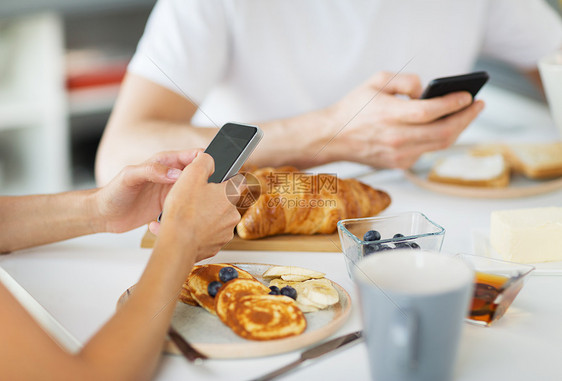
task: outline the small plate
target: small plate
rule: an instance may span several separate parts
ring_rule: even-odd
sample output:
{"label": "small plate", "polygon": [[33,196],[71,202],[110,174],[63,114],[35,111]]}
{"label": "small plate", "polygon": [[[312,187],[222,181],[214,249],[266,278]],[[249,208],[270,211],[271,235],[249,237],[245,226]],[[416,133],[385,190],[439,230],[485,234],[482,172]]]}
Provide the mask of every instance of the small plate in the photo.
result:
{"label": "small plate", "polygon": [[440,183],[428,180],[427,177],[433,166],[439,159],[452,155],[469,151],[473,147],[468,145],[458,145],[445,150],[428,153],[423,155],[414,167],[404,172],[407,179],[418,186],[436,192],[456,196],[472,198],[512,198],[523,197],[551,192],[555,190],[562,189],[562,177],[548,180],[534,180],[518,174],[511,174],[510,184],[506,187],[500,188],[475,187]]}
{"label": "small plate", "polygon": [[[475,255],[487,257],[493,259],[504,260],[500,254],[491,246],[488,232],[478,229],[472,229],[472,237],[473,251]],[[557,262],[549,262],[531,263],[529,264],[535,267],[534,275],[562,275],[562,260]]]}
{"label": "small plate", "polygon": [[[259,341],[246,340],[236,335],[232,330],[222,323],[218,317],[212,315],[203,308],[189,305],[178,302],[172,318],[172,325],[193,347],[211,358],[245,358],[266,356],[288,352],[305,347],[328,337],[337,331],[345,322],[348,318],[351,310],[351,298],[344,288],[332,281],[333,285],[338,292],[340,299],[338,303],[325,309],[305,314],[307,322],[307,329],[300,335],[277,340]],[[267,285],[261,275],[273,265],[267,264],[245,263],[231,263],[234,265],[250,273],[261,282]],[[135,286],[131,286],[118,300],[117,307],[124,303],[129,293],[133,291]],[[180,353],[173,343],[167,342],[165,352],[176,354]]]}

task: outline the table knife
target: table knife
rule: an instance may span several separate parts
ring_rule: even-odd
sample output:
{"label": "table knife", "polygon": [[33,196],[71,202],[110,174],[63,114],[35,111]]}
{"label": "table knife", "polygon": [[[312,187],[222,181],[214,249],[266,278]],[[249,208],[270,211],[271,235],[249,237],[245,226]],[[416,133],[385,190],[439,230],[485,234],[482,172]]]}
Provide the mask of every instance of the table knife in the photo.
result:
{"label": "table knife", "polygon": [[168,331],[168,335],[170,339],[177,347],[183,356],[188,360],[197,364],[208,358],[208,357],[197,350],[182,336],[171,326],[170,326]]}
{"label": "table knife", "polygon": [[307,363],[324,355],[345,348],[362,341],[362,331],[357,331],[355,332],[341,336],[318,345],[307,350],[302,353],[299,359],[279,369],[257,378],[251,381],[266,381],[274,379],[290,371],[295,369],[305,363]]}

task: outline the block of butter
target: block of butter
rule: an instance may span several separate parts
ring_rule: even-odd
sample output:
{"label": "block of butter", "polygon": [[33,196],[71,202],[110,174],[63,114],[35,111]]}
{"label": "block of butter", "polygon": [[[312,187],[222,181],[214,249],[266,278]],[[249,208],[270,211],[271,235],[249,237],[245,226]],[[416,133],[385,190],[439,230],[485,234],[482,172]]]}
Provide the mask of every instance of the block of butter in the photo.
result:
{"label": "block of butter", "polygon": [[554,261],[562,261],[562,207],[544,207],[542,208],[535,208],[512,210],[495,211],[491,213],[490,242],[493,248],[506,260],[521,263],[534,263]]}

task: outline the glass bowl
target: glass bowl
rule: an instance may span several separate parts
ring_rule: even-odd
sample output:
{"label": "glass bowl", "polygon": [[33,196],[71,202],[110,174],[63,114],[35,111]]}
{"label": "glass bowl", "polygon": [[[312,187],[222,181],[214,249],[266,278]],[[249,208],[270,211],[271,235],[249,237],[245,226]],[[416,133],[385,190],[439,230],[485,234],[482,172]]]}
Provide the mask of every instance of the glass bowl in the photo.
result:
{"label": "glass bowl", "polygon": [[[417,212],[406,212],[399,214],[384,216],[342,220],[337,223],[337,227],[348,272],[351,278],[356,263],[366,256],[396,248],[415,249],[419,248],[431,251],[440,251],[445,233],[445,229],[427,218],[424,214]],[[364,235],[371,230],[375,230],[380,233],[381,238],[376,241],[364,241]],[[395,237],[396,233],[403,237]]]}
{"label": "glass bowl", "polygon": [[522,288],[526,277],[536,268],[531,265],[505,261],[481,256],[465,254],[457,254],[475,270],[475,280],[473,296],[467,322],[482,326],[489,326],[501,318],[506,312]]}

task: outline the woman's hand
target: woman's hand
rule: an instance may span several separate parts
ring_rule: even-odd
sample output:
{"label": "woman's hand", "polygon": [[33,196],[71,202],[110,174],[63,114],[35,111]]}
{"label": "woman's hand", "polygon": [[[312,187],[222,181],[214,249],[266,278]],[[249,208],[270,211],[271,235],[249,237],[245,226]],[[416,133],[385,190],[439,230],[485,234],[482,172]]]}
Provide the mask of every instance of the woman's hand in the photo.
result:
{"label": "woman's hand", "polygon": [[221,184],[208,183],[208,178],[214,171],[214,161],[210,155],[200,152],[190,165],[186,167],[180,177],[170,191],[164,205],[162,221],[159,228],[159,242],[172,241],[176,244],[188,247],[196,252],[196,261],[209,257],[215,254],[227,243],[233,238],[234,228],[240,220],[240,215],[235,205],[238,196],[245,186],[244,178],[241,174]]}
{"label": "woman's hand", "polygon": [[185,151],[166,152],[158,154],[141,164],[125,167],[110,183],[94,192],[94,215],[98,215],[101,226],[97,231],[113,232],[117,233],[127,231],[140,226],[156,219],[163,207],[165,199],[172,186],[180,176],[184,168],[189,165],[201,150],[189,150]]}

